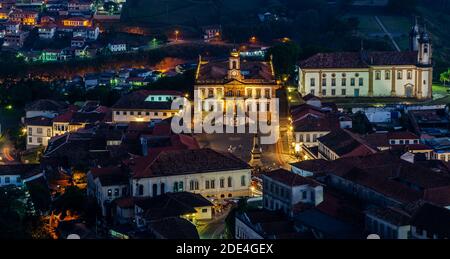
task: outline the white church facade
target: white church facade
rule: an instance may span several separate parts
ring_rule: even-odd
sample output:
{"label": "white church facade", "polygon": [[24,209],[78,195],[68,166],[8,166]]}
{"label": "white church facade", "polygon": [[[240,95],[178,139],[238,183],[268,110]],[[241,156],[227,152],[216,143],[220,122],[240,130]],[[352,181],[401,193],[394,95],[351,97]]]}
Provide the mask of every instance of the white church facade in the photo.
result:
{"label": "white church facade", "polygon": [[410,34],[410,51],[397,52],[381,51],[340,52],[330,53],[319,53],[298,63],[298,90],[303,96],[311,94],[321,97],[392,97],[427,99],[432,97],[432,76],[433,72],[432,61],[432,46],[429,35],[425,29],[421,30],[416,23]]}

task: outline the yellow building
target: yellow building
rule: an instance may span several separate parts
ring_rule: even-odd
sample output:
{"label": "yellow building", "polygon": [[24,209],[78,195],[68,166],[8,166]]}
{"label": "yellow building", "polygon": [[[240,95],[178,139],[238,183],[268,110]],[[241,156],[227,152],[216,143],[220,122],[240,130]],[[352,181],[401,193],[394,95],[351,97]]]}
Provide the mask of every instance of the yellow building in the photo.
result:
{"label": "yellow building", "polygon": [[[276,91],[279,87],[275,77],[272,62],[254,61],[249,61],[241,59],[239,51],[234,50],[227,60],[209,61],[205,61],[200,56],[196,74],[196,81],[195,88],[197,96],[196,97],[202,100],[202,107],[197,107],[198,111],[202,108],[204,112],[209,111],[210,107],[205,107],[206,100],[219,100],[223,107],[224,111],[231,108],[235,117],[237,113],[237,109],[243,109],[247,115],[250,112],[271,111],[270,104],[276,96]],[[245,102],[250,99],[255,100],[257,104],[256,108],[250,106],[242,107],[240,102],[235,101],[242,98]],[[225,118],[226,122],[229,119],[234,120],[234,118]],[[268,112],[268,119],[270,119],[270,112]]]}
{"label": "yellow building", "polygon": [[71,27],[88,27],[92,26],[92,24],[91,20],[86,18],[80,17],[72,17],[70,18],[64,19],[62,22],[64,26]]}

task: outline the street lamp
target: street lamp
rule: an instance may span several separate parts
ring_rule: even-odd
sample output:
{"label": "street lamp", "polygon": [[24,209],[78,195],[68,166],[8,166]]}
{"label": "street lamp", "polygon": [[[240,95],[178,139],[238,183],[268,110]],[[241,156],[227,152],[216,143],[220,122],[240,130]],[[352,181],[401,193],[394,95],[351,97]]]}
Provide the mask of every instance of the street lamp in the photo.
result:
{"label": "street lamp", "polygon": [[175,30],[175,41],[178,42],[178,36],[180,32],[177,30]]}

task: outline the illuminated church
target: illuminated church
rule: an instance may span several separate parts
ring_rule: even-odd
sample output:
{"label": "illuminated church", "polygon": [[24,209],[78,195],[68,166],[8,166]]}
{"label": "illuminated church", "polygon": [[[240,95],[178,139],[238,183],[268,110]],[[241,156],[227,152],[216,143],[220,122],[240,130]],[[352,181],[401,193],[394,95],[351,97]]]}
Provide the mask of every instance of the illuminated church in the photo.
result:
{"label": "illuminated church", "polygon": [[311,94],[322,97],[392,97],[426,99],[432,98],[432,76],[433,72],[432,61],[432,46],[429,34],[426,29],[418,27],[417,21],[410,34],[410,50],[401,52],[389,51],[371,51],[323,53],[319,53],[299,63],[299,73],[298,90],[303,95]]}

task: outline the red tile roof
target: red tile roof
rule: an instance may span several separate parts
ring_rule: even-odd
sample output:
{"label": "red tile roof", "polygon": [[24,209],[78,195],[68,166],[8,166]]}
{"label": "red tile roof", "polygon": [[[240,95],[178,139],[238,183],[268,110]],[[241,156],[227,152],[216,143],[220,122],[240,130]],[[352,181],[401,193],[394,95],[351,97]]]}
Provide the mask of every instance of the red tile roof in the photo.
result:
{"label": "red tile roof", "polygon": [[417,52],[384,52],[380,51],[370,52],[363,51],[365,52],[345,52],[323,53],[319,53],[299,63],[300,68],[305,69],[335,68],[368,68],[369,66],[400,65],[413,65],[417,64]]}
{"label": "red tile roof", "polygon": [[300,119],[296,120],[292,123],[294,128],[294,132],[329,132],[340,128],[339,117],[333,114],[329,114],[329,115],[321,117],[317,117],[312,115],[308,115]]}
{"label": "red tile roof", "polygon": [[407,131],[402,131],[404,132],[391,132],[387,133],[387,137],[389,140],[394,139],[401,139],[416,140],[420,139],[417,135],[411,132]]}
{"label": "red tile roof", "polygon": [[[206,82],[210,81],[221,82],[228,82],[228,60],[221,60],[219,61],[211,61],[205,64],[201,64],[200,66],[198,78],[197,77],[198,82]],[[241,71],[246,71],[249,73],[243,76],[243,83],[245,83],[247,79],[254,79],[261,80],[265,81],[269,83],[275,83],[275,78],[271,66],[268,62],[254,61],[247,61],[241,60]]]}
{"label": "red tile roof", "polygon": [[39,117],[26,118],[25,120],[25,124],[28,126],[52,126],[52,119],[50,118],[45,117],[41,116],[37,116]]}
{"label": "red tile roof", "polygon": [[136,159],[128,160],[127,163],[130,164],[134,178],[147,178],[164,176],[190,174],[202,173],[220,171],[226,171],[248,169],[252,168],[247,163],[231,155],[218,152],[208,148],[203,149],[181,150],[170,150],[173,149],[178,149],[175,147],[163,148],[164,151],[154,151],[146,157]]}
{"label": "red tile roof", "polygon": [[344,129],[340,129],[340,128],[322,137],[318,138],[319,143],[320,142],[339,156],[341,157],[360,156],[373,154],[378,151],[371,147],[361,137],[356,134]]}
{"label": "red tile roof", "polygon": [[71,111],[68,111],[59,115],[53,119],[53,122],[67,122],[67,123],[71,121],[73,116],[75,112],[76,111],[69,110]]}
{"label": "red tile roof", "polygon": [[134,198],[132,197],[123,197],[118,199],[117,199],[114,201],[118,207],[123,208],[134,208],[135,202]]}
{"label": "red tile roof", "polygon": [[280,182],[286,185],[293,187],[297,186],[308,185],[312,187],[320,186],[321,184],[313,179],[304,177],[292,172],[288,171],[284,169],[279,169],[274,171],[263,173],[262,175],[271,179],[275,181]]}
{"label": "red tile roof", "polygon": [[334,161],[307,161],[294,164],[295,167],[315,173],[335,175],[371,189],[397,200],[404,202],[412,202],[423,199],[447,206],[450,205],[450,186],[450,175],[445,172],[438,172],[429,167],[425,167],[417,163],[413,164],[403,160],[389,152],[382,152],[371,155],[363,156],[342,158]]}

